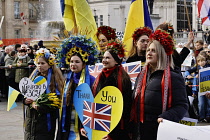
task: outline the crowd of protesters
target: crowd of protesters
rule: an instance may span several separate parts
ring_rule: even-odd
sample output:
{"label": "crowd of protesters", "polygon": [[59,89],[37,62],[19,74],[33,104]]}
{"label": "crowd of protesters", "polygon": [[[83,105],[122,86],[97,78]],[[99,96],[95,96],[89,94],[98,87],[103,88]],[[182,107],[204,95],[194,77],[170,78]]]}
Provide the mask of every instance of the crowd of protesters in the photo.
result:
{"label": "crowd of protesters", "polygon": [[[177,122],[181,120],[184,116],[199,119],[200,122],[210,122],[210,99],[205,95],[199,96],[198,84],[198,74],[199,70],[210,66],[210,47],[209,42],[201,40],[194,42],[195,37],[191,31],[188,35],[188,40],[184,43],[177,44],[175,49],[173,38],[174,31],[172,25],[168,23],[162,23],[152,34],[152,30],[146,27],[136,29],[133,34],[133,42],[131,50],[128,54],[128,58],[125,58],[123,44],[116,39],[116,35],[114,30],[108,26],[99,27],[97,35],[99,40],[100,50],[98,51],[93,47],[94,43],[86,43],[87,38],[79,36],[70,36],[68,42],[64,42],[61,46],[61,50],[58,54],[58,60],[54,60],[54,54],[48,50],[43,45],[43,41],[40,41],[37,45],[31,46],[24,44],[17,44],[14,46],[4,46],[0,53],[0,76],[2,81],[0,85],[0,98],[7,98],[8,94],[8,85],[19,91],[19,82],[24,77],[29,77],[30,73],[28,67],[34,61],[37,67],[31,75],[31,79],[41,75],[50,80],[47,81],[50,86],[44,94],[55,93],[59,98],[63,100],[62,109],[61,120],[58,125],[57,140],[69,139],[72,137],[79,137],[86,140],[87,133],[78,120],[75,114],[75,110],[72,99],[74,91],[81,81],[83,75],[86,79],[82,82],[88,84],[92,89],[94,97],[104,86],[114,86],[120,89],[123,95],[124,105],[123,114],[117,127],[108,135],[102,139],[107,140],[128,139],[155,140],[157,136],[157,129],[159,124],[165,119]],[[32,139],[45,139],[54,140],[55,136],[55,127],[56,113],[57,109],[48,109],[45,105],[39,106],[32,99],[24,98],[23,103],[28,106],[26,115],[27,121],[26,119],[25,138]],[[122,63],[128,63],[141,60],[142,64],[142,71],[138,74],[134,89],[131,89],[131,82],[128,75],[122,68]],[[88,72],[88,65],[94,65],[97,62],[102,62],[103,66],[103,70],[95,80]],[[56,65],[58,61],[61,64],[57,65],[61,68],[67,67],[69,71],[63,78],[60,70]],[[187,95],[194,98],[193,106],[190,105]],[[95,58],[96,50],[99,56],[97,61]],[[31,125],[33,121],[37,121],[36,126]],[[17,100],[22,100],[22,95]],[[44,129],[36,129],[37,126]],[[54,117],[48,118],[49,114]],[[64,86],[66,90],[62,93]],[[66,77],[66,82],[64,82],[64,77]],[[51,124],[49,128],[49,120]]]}
{"label": "crowd of protesters", "polygon": [[24,77],[28,77],[29,75],[29,71],[28,66],[30,61],[33,60],[37,50],[44,47],[43,45],[43,41],[41,39],[38,44],[40,45],[29,46],[25,44],[19,44],[7,46],[3,46],[1,49],[0,54],[0,76],[2,81],[0,85],[0,98],[7,98],[8,96],[8,86],[10,86],[15,89],[19,91],[19,81]]}

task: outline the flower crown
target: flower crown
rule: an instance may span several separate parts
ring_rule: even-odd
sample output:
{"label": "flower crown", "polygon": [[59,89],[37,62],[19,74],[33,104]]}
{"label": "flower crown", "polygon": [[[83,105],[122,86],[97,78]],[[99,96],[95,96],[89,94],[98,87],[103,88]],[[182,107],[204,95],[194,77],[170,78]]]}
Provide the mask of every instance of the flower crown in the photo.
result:
{"label": "flower crown", "polygon": [[114,29],[109,26],[100,26],[98,29],[98,31],[96,35],[99,36],[99,34],[103,34],[108,40],[115,39],[116,39],[116,34]]}
{"label": "flower crown", "polygon": [[115,53],[116,53],[119,58],[121,59],[125,57],[125,51],[124,46],[120,41],[114,40],[116,41],[109,42],[107,46],[106,46],[108,51],[108,49],[110,49]]}
{"label": "flower crown", "polygon": [[98,54],[95,42],[90,38],[88,40],[85,35],[83,35],[73,36],[73,35],[68,38],[67,38],[62,42],[61,47],[61,51],[59,51],[58,56],[59,60],[60,64],[59,62],[60,67],[65,67],[65,66],[70,64],[70,60],[72,55],[76,53],[79,53],[81,56],[83,61],[88,65],[94,65],[97,59],[97,54]]}
{"label": "flower crown", "polygon": [[149,37],[151,35],[152,31],[149,27],[139,27],[141,28],[137,28],[134,32],[132,36],[132,37],[135,42],[143,35],[147,35]]}
{"label": "flower crown", "polygon": [[163,30],[159,29],[157,29],[154,33],[150,35],[150,39],[152,40],[156,40],[160,42],[160,43],[163,47],[167,55],[171,55],[173,52],[174,43],[173,39],[169,33]]}
{"label": "flower crown", "polygon": [[44,56],[47,60],[48,58],[48,64],[51,66],[55,64],[56,64],[56,62],[55,55],[51,53],[50,52],[48,49],[44,48],[40,48],[40,49],[36,51],[36,56],[34,60],[34,61],[37,66],[38,60],[38,59],[40,56]]}

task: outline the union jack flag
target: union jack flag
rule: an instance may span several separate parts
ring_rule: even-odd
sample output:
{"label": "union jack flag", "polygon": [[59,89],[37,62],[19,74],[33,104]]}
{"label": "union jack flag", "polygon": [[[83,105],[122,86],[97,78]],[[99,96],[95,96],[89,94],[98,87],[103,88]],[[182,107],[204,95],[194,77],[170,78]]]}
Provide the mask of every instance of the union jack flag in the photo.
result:
{"label": "union jack flag", "polygon": [[97,77],[100,73],[102,71],[103,67],[102,63],[96,63],[95,65],[89,66],[89,71],[92,76]]}
{"label": "union jack flag", "polygon": [[[124,68],[126,72],[127,72],[131,79],[132,84],[133,88],[136,80],[137,75],[140,73],[141,69],[141,62],[139,61],[135,62],[129,63],[122,64],[122,65]],[[92,76],[97,77],[101,71],[102,71],[103,67],[102,63],[96,63],[98,64],[89,67],[89,71]]]}
{"label": "union jack flag", "polygon": [[110,128],[111,114],[111,105],[95,103],[87,101],[83,101],[83,125],[88,127],[92,129],[99,130],[103,131],[110,132]]}

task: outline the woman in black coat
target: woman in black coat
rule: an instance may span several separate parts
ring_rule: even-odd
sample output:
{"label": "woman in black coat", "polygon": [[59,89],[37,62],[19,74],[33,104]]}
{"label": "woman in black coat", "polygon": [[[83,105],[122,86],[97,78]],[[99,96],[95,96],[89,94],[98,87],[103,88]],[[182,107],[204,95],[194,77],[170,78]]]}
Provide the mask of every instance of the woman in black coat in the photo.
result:
{"label": "woman in black coat", "polygon": [[123,113],[120,121],[116,127],[106,136],[104,136],[103,140],[128,140],[130,139],[128,134],[129,132],[128,128],[128,124],[130,119],[131,101],[131,83],[129,75],[125,72],[121,65],[124,55],[124,50],[122,44],[117,42],[112,42],[107,45],[107,50],[104,54],[102,59],[103,69],[94,82],[92,90],[94,97],[97,95],[100,90],[107,86],[112,86],[116,87],[121,91],[123,98],[123,104],[124,102],[123,109]]}
{"label": "woman in black coat", "polygon": [[[45,104],[39,105],[34,101],[28,97],[23,100],[23,104],[27,105],[26,114],[25,125],[24,140],[54,140],[55,134],[56,124],[56,120],[58,117],[58,108],[53,107]],[[56,65],[55,56],[49,52],[49,50],[41,48],[43,49],[36,51],[37,55],[35,59],[35,63],[37,67],[31,75],[30,77],[32,81],[38,76],[42,76],[46,78],[47,80],[47,88],[45,92],[42,94],[57,93],[54,95],[59,97],[62,96],[62,91],[64,84],[64,79],[60,70]]]}
{"label": "woman in black coat", "polygon": [[188,109],[187,99],[185,85],[183,77],[179,74],[171,70],[173,67],[173,61],[172,57],[173,47],[173,41],[171,37],[164,31],[160,30],[156,30],[150,37],[151,41],[147,49],[146,54],[146,64],[138,76],[135,84],[134,95],[134,100],[131,113],[131,118],[135,123],[136,128],[133,134],[133,139],[137,139],[140,137],[141,140],[156,140],[157,136],[157,131],[159,123],[165,119],[177,122],[184,116]]}

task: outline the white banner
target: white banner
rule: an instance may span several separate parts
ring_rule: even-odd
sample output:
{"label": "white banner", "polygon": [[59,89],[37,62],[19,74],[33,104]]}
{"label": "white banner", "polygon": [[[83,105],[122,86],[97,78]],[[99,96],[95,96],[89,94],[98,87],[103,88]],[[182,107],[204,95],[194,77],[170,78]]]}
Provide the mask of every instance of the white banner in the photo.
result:
{"label": "white banner", "polygon": [[210,140],[210,126],[189,126],[173,122],[167,120],[163,120],[163,122],[161,122],[158,129],[157,140]]}

